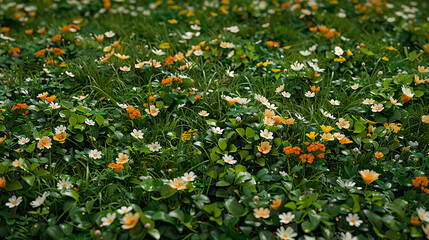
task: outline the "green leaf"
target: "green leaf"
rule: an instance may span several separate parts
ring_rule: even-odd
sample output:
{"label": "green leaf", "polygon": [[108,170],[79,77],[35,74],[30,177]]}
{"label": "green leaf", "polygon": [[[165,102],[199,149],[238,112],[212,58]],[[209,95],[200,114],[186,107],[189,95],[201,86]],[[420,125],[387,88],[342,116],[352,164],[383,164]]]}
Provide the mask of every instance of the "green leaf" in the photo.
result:
{"label": "green leaf", "polygon": [[31,153],[35,150],[36,144],[36,142],[33,143],[27,147],[26,151],[29,153]]}
{"label": "green leaf", "polygon": [[53,226],[51,226],[47,228],[47,232],[49,236],[56,240],[59,239],[57,240],[64,238],[64,234],[62,230],[61,230],[59,226],[55,225]]}
{"label": "green leaf", "polygon": [[74,113],[70,116],[69,120],[69,124],[72,126],[76,125],[78,121],[78,115]]}
{"label": "green leaf", "polygon": [[161,192],[161,197],[163,198],[167,198],[173,195],[177,192],[177,190],[173,188],[168,185],[164,185],[161,189],[160,194]]}
{"label": "green leaf", "polygon": [[255,135],[255,131],[252,129],[248,127],[246,129],[246,137],[249,138],[253,138]]}
{"label": "green leaf", "polygon": [[381,230],[383,226],[383,223],[381,217],[374,213],[369,210],[365,209],[363,211],[370,221],[375,228],[377,228],[378,231],[382,231]]}
{"label": "green leaf", "polygon": [[357,121],[354,125],[354,133],[360,133],[364,131],[365,131],[365,127],[362,123],[358,122]]}
{"label": "green leaf", "polygon": [[359,195],[355,194],[351,194],[352,199],[353,197],[354,202],[353,207],[352,209],[353,213],[359,212],[360,210]]}
{"label": "green leaf", "polygon": [[73,230],[73,226],[72,226],[68,224],[63,223],[59,225],[59,226],[63,233],[67,236],[71,234]]}
{"label": "green leaf", "polygon": [[5,190],[6,189],[8,191],[14,191],[22,189],[23,187],[20,181],[16,179],[10,182],[6,182]]}
{"label": "green leaf", "polygon": [[33,185],[35,181],[35,177],[34,175],[30,175],[28,176],[24,176],[22,177],[25,182],[30,186],[34,186]]}
{"label": "green leaf", "polygon": [[161,236],[159,231],[156,229],[149,229],[147,233],[151,236],[156,239],[160,239]]}
{"label": "green leaf", "polygon": [[372,56],[375,54],[373,52],[368,50],[365,48],[360,48],[360,51],[366,55],[368,56]]}
{"label": "green leaf", "polygon": [[296,202],[289,201],[291,202],[289,202],[283,206],[285,207],[283,208],[287,208],[293,210],[291,211],[295,211],[297,207],[295,203]]}
{"label": "green leaf", "polygon": [[222,151],[226,149],[227,147],[227,140],[225,141],[220,141],[218,142],[219,146],[219,147]]}
{"label": "green leaf", "polygon": [[95,114],[95,120],[99,126],[103,126],[104,122],[104,118],[99,114],[97,114],[99,113]]}
{"label": "green leaf", "polygon": [[224,180],[220,180],[220,181],[216,183],[216,186],[220,187],[229,186],[232,184]]}
{"label": "green leaf", "polygon": [[276,239],[273,234],[272,232],[261,230],[263,231],[259,231],[259,239],[262,240],[274,240]]}
{"label": "green leaf", "polygon": [[243,214],[244,210],[243,206],[237,202],[238,201],[234,198],[230,198],[225,201],[225,207],[230,214],[235,217],[239,217]]}
{"label": "green leaf", "polygon": [[245,130],[243,128],[240,128],[236,129],[237,133],[241,136],[244,137],[245,135]]}
{"label": "green leaf", "polygon": [[72,190],[67,190],[63,192],[62,191],[62,195],[71,197],[77,201],[79,200],[79,195],[76,191]]}
{"label": "green leaf", "polygon": [[210,203],[210,198],[203,194],[195,194],[197,195],[192,195],[192,197],[190,197],[194,200],[194,204],[195,204],[197,208],[202,209],[203,209],[204,205],[204,204],[209,203]]}

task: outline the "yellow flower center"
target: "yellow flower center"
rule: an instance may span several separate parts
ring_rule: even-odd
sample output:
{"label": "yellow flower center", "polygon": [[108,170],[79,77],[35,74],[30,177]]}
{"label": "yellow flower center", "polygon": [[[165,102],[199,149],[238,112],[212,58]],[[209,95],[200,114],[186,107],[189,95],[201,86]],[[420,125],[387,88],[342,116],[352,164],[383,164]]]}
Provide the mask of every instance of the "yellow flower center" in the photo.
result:
{"label": "yellow flower center", "polygon": [[97,157],[98,155],[99,154],[94,154],[94,157]]}
{"label": "yellow flower center", "polygon": [[281,235],[284,237],[282,238],[286,238],[290,237],[286,234]]}
{"label": "yellow flower center", "polygon": [[353,223],[355,223],[355,220],[353,219],[349,220]]}
{"label": "yellow flower center", "polygon": [[12,204],[13,205],[17,204],[17,201],[13,201]]}
{"label": "yellow flower center", "polygon": [[62,187],[65,188],[68,186],[65,184],[63,184]]}
{"label": "yellow flower center", "polygon": [[112,219],[110,218],[106,221],[109,223],[113,222],[112,221]]}
{"label": "yellow flower center", "polygon": [[291,219],[287,217],[286,219],[285,217],[285,221],[289,221]]}

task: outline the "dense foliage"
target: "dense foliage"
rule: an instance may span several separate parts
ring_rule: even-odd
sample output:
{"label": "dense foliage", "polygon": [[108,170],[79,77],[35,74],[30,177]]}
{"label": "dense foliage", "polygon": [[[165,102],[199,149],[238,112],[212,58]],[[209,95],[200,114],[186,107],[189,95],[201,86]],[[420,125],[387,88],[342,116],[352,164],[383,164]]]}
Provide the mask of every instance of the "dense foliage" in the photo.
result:
{"label": "dense foliage", "polygon": [[0,238],[5,239],[276,239],[429,239],[429,91],[428,66],[429,46],[428,1],[368,1],[272,0],[156,1],[118,0],[16,1],[2,0],[0,4],[0,148],[2,156],[0,167]]}

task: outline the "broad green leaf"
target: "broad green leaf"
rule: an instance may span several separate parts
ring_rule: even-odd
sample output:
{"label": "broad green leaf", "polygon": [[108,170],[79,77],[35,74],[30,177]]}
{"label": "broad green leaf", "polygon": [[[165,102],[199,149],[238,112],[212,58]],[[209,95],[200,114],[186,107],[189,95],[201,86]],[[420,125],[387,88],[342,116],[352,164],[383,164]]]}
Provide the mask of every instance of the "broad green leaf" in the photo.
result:
{"label": "broad green leaf", "polygon": [[237,202],[238,201],[234,198],[230,198],[225,201],[225,207],[227,210],[232,216],[239,217],[243,214],[244,210],[243,206]]}
{"label": "broad green leaf", "polygon": [[246,138],[253,138],[255,135],[255,131],[252,129],[248,127],[246,129]]}
{"label": "broad green leaf", "polygon": [[55,225],[51,226],[49,226],[46,231],[47,231],[48,235],[54,239],[57,240],[57,239],[59,240],[64,238],[64,234],[62,230],[61,230],[59,226]]}

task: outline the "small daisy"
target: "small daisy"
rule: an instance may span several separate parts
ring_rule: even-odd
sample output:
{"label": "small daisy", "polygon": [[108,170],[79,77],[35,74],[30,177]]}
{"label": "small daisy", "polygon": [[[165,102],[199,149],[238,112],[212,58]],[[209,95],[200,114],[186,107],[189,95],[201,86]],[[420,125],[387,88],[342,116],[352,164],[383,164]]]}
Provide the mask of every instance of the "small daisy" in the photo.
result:
{"label": "small daisy", "polygon": [[221,158],[223,159],[225,163],[231,164],[235,164],[237,161],[238,160],[234,160],[233,156],[229,155],[225,155]]}
{"label": "small daisy", "polygon": [[429,223],[429,211],[426,211],[422,208],[417,208],[417,212],[419,217],[422,221],[427,222]]}
{"label": "small daisy", "polygon": [[181,178],[175,178],[172,180],[170,180],[170,187],[174,188],[178,190],[182,190],[186,189],[186,182]]}
{"label": "small daisy", "polygon": [[230,26],[232,27],[228,27],[227,30],[233,33],[235,33],[239,32],[239,30],[238,26]]}
{"label": "small daisy", "polygon": [[155,143],[152,143],[148,145],[148,148],[153,152],[160,152],[158,151],[162,148],[160,144],[156,141]]}
{"label": "small daisy", "polygon": [[371,105],[376,101],[373,99],[366,98],[365,100],[364,98],[364,102],[363,100],[362,104],[367,105]]}
{"label": "small daisy", "polygon": [[191,171],[190,173],[184,173],[184,176],[182,178],[185,182],[192,181],[190,182],[194,181],[197,176],[194,174],[195,173]]}
{"label": "small daisy", "polygon": [[262,208],[255,208],[254,210],[254,214],[255,218],[265,218],[265,219],[270,217],[270,210],[268,208],[264,208],[260,207]]}
{"label": "small daisy", "polygon": [[66,189],[70,189],[72,184],[71,183],[69,180],[70,179],[63,180],[65,179],[61,179],[57,184],[57,189],[59,190]]}
{"label": "small daisy", "polygon": [[86,124],[90,126],[94,126],[95,124],[95,122],[94,121],[90,119],[86,119],[85,122]]}
{"label": "small daisy", "polygon": [[30,202],[30,205],[34,208],[36,208],[42,205],[44,202],[46,198],[46,197],[50,195],[50,192],[44,192],[42,195],[37,197],[34,201]]}
{"label": "small daisy", "polygon": [[305,64],[300,63],[297,61],[296,61],[291,65],[289,66],[295,71],[299,71],[303,69],[304,65]]}
{"label": "small daisy", "polygon": [[315,96],[315,92],[309,91],[305,93],[305,96],[311,98]]}
{"label": "small daisy", "polygon": [[359,227],[363,222],[359,217],[357,213],[353,214],[351,213],[350,212],[346,218],[347,221],[349,222],[350,226],[354,226]]}
{"label": "small daisy", "polygon": [[68,74],[69,77],[73,77],[76,76],[72,73],[67,71],[65,72],[67,76]]}
{"label": "small daisy", "polygon": [[15,160],[12,162],[12,165],[15,167],[22,167],[24,164],[24,159],[22,158],[20,158]]}
{"label": "small daisy", "polygon": [[133,210],[132,206],[126,207],[127,206],[122,206],[121,208],[116,211],[120,214],[124,214],[128,213]]}
{"label": "small daisy", "polygon": [[381,112],[384,108],[383,104],[375,104],[371,106],[372,112]]}
{"label": "small daisy", "polygon": [[282,93],[281,91],[282,96],[286,98],[290,98],[291,96],[292,95],[288,92],[283,91]]}
{"label": "small daisy", "polygon": [[335,55],[340,56],[344,53],[343,49],[342,48],[337,46],[336,48],[335,46],[334,53]]}
{"label": "small daisy", "polygon": [[336,106],[340,105],[340,102],[341,101],[332,99],[329,101],[332,105]]}
{"label": "small daisy", "polygon": [[203,110],[198,113],[200,116],[206,117],[209,116],[209,112],[208,114],[207,111]]}
{"label": "small daisy", "polygon": [[260,131],[260,136],[266,139],[273,139],[273,133],[269,131],[266,129]]}
{"label": "small daisy", "polygon": [[101,218],[102,226],[108,226],[114,221],[116,217],[116,213],[107,213],[106,217],[103,217]]}
{"label": "small daisy", "polygon": [[49,106],[53,109],[57,109],[61,108],[61,105],[57,103],[51,102]]}
{"label": "small daisy", "polygon": [[16,197],[15,195],[8,199],[9,202],[6,203],[6,206],[10,208],[13,208],[17,206],[21,203],[23,199],[22,200],[22,196]]}
{"label": "small daisy", "polygon": [[115,34],[113,31],[109,31],[104,33],[106,37],[110,38],[116,35]]}
{"label": "small daisy", "polygon": [[212,127],[211,129],[214,133],[222,135],[220,134],[223,134],[224,129],[222,129],[219,127]]}
{"label": "small daisy", "polygon": [[350,87],[354,90],[358,89],[359,85],[358,83],[355,84]]}
{"label": "small daisy", "polygon": [[96,159],[100,159],[102,158],[102,154],[101,151],[99,151],[95,149],[94,150],[90,150],[89,154],[87,155],[91,158]]}
{"label": "small daisy", "polygon": [[66,127],[62,125],[55,127],[54,132],[55,130],[55,134],[60,134],[66,131]]}
{"label": "small daisy", "polygon": [[203,51],[200,49],[197,50],[192,53],[197,56],[202,56],[203,55]]}
{"label": "small daisy", "polygon": [[354,236],[349,232],[345,232],[347,233],[341,233],[342,235],[342,240],[358,240],[358,238]]}
{"label": "small daisy", "polygon": [[279,215],[280,222],[286,224],[287,224],[292,221],[295,216],[296,215],[294,215],[290,212],[286,213],[283,213]]}
{"label": "small daisy", "polygon": [[297,234],[291,227],[287,227],[287,229],[286,230],[283,226],[278,229],[277,228],[276,235],[281,238],[279,239],[288,240],[294,240],[294,237],[298,236],[297,235]]}
{"label": "small daisy", "polygon": [[136,138],[138,139],[142,139],[143,137],[143,132],[140,130],[138,130],[134,129],[132,133],[131,131],[131,135]]}
{"label": "small daisy", "polygon": [[29,142],[31,140],[27,137],[23,137],[19,139],[18,142],[19,145],[23,145]]}

